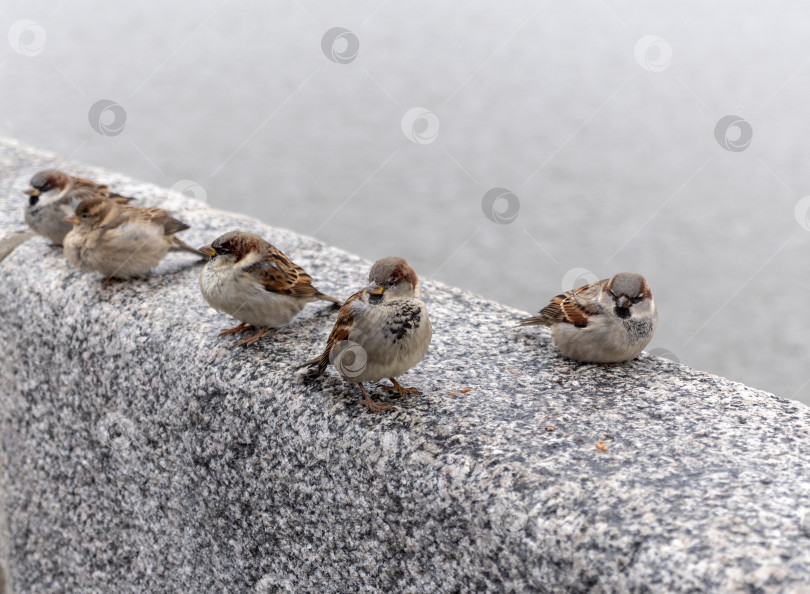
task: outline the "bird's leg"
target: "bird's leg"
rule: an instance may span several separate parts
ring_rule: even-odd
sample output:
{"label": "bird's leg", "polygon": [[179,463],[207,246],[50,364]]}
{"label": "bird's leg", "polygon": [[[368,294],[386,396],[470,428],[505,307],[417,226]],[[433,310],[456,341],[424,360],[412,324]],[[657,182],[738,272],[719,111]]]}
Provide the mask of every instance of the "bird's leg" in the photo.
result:
{"label": "bird's leg", "polygon": [[377,412],[381,412],[389,410],[393,408],[390,404],[377,402],[371,399],[366,389],[361,382],[357,384],[361,389],[365,398],[360,403],[366,406],[371,410]]}
{"label": "bird's leg", "polygon": [[407,395],[420,394],[419,390],[414,387],[404,387],[396,381],[393,377],[388,379],[394,384],[392,386],[380,385],[387,390],[397,393],[401,395]]}
{"label": "bird's leg", "polygon": [[245,323],[246,322],[241,322],[238,326],[231,328],[222,330],[219,334],[219,336],[229,335],[230,334],[234,334],[248,330],[253,329],[254,327]]}
{"label": "bird's leg", "polygon": [[245,346],[250,345],[256,342],[263,337],[274,332],[276,328],[261,327],[256,333],[249,337],[239,342],[236,346]]}
{"label": "bird's leg", "polygon": [[113,277],[109,277],[102,279],[101,284],[103,289],[115,283],[120,281],[120,279]]}

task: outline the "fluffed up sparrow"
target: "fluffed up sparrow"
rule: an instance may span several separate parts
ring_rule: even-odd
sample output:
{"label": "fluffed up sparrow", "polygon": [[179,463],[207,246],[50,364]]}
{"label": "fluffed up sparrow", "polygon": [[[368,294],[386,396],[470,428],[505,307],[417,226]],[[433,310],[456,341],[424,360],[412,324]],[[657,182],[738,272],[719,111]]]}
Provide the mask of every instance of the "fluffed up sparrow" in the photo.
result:
{"label": "fluffed up sparrow", "polygon": [[82,197],[86,197],[88,191],[121,203],[128,203],[131,198],[111,192],[109,186],[96,183],[87,179],[71,176],[59,170],[44,170],[35,174],[30,181],[31,187],[24,192],[29,198],[24,213],[25,220],[29,227],[38,234],[47,237],[55,247],[62,245],[64,238],[72,228],[72,224],[66,221],[65,217],[72,215]]}
{"label": "fluffed up sparrow", "polygon": [[169,251],[186,251],[205,258],[201,252],[191,247],[173,235],[190,227],[172,217],[164,210],[157,208],[142,208],[125,205],[96,194],[90,190],[84,190],[86,197],[79,203],[73,216],[66,217],[67,221],[73,224],[73,228],[66,236],[64,242],[64,253],[69,263],[84,270],[100,272],[107,281],[113,279],[126,279],[147,276],[153,267],[157,266]]}
{"label": "fluffed up sparrow", "polygon": [[336,323],[328,338],[326,347],[322,354],[297,367],[311,367],[314,374],[322,375],[330,362],[346,381],[357,384],[363,392],[363,404],[375,411],[391,409],[390,405],[373,401],[362,382],[375,382],[387,377],[393,384],[384,388],[402,394],[417,394],[418,389],[402,387],[395,378],[405,373],[421,361],[427,352],[431,340],[432,330],[425,304],[420,298],[421,292],[419,281],[411,266],[402,258],[389,257],[379,260],[373,265],[369,274],[369,285],[349,298],[340,309]]}
{"label": "fluffed up sparrow", "polygon": [[521,326],[540,325],[550,326],[555,344],[564,356],[577,361],[596,363],[615,363],[627,361],[636,357],[650,341],[656,329],[658,317],[653,297],[645,278],[639,274],[623,272],[608,279],[595,282],[556,296],[537,316],[524,319],[517,325]]}
{"label": "fluffed up sparrow", "polygon": [[340,305],[340,300],[322,293],[312,285],[312,278],[299,266],[295,264],[275,247],[257,235],[240,231],[233,231],[216,238],[210,245],[202,246],[199,250],[212,258],[201,271],[199,282],[203,297],[214,308],[232,316],[241,322],[238,326],[223,330],[219,336],[255,329],[256,333],[237,344],[242,345],[252,344],[272,330],[288,323],[307,303],[318,300],[325,300]]}

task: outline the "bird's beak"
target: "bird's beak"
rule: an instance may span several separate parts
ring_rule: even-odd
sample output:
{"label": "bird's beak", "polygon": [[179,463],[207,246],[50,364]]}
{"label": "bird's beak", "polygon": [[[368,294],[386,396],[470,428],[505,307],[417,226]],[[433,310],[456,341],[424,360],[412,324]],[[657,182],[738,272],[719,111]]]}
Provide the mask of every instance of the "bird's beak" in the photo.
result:
{"label": "bird's beak", "polygon": [[40,195],[40,191],[36,188],[32,187],[24,191],[24,195],[25,194],[29,196],[38,196]]}
{"label": "bird's beak", "polygon": [[199,248],[198,248],[200,252],[210,257],[214,257],[216,255],[216,251],[213,249],[211,245],[206,245]]}
{"label": "bird's beak", "polygon": [[378,284],[373,282],[366,288],[366,292],[371,295],[382,295],[384,291],[384,288]]}
{"label": "bird's beak", "polygon": [[631,300],[627,297],[623,295],[616,300],[616,306],[622,308],[626,308],[630,306],[631,304]]}
{"label": "bird's beak", "polygon": [[65,221],[75,225],[80,223],[80,221],[78,217],[74,215],[69,216],[64,218]]}

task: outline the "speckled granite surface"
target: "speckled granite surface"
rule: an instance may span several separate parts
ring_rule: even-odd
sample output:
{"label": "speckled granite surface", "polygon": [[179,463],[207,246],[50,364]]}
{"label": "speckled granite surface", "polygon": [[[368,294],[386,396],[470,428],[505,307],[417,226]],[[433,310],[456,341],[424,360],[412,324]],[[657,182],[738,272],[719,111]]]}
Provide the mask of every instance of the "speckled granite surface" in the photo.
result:
{"label": "speckled granite surface", "polygon": [[[546,329],[513,330],[510,325],[526,314],[429,281],[424,288],[435,332],[425,361],[402,380],[423,390],[422,396],[398,400],[395,413],[377,415],[358,405],[359,394],[330,371],[323,381],[307,381],[290,370],[322,347],[336,313],[326,305],[311,304],[294,323],[249,349],[233,348],[233,337],[216,337],[232,320],[208,308],[198,293],[199,264],[183,254],[170,255],[152,279],[101,287],[97,276],[68,269],[59,252],[38,238],[23,245],[1,263],[0,344],[6,532],[3,547],[7,576],[17,592],[538,591],[544,592],[757,591],[801,590],[810,584],[810,410],[799,404],[650,356],[612,369],[571,363],[555,354]],[[235,227],[260,233],[307,269],[324,292],[344,297],[365,283],[369,263],[313,240],[233,214],[207,210],[189,199],[101,170],[70,163],[69,170],[109,183],[142,203],[166,206],[193,227],[180,236],[198,246]],[[33,171],[62,163],[55,157],[3,140],[0,145],[0,230],[21,227],[22,190]]]}

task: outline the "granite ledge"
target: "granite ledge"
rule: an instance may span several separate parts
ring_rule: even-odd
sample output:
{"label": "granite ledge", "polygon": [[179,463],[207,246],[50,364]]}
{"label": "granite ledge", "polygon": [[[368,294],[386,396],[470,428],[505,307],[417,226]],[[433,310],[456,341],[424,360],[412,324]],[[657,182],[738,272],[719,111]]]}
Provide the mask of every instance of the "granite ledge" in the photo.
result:
{"label": "granite ledge", "polygon": [[[15,592],[512,591],[516,592],[797,591],[810,582],[810,410],[803,405],[649,355],[612,369],[571,363],[556,354],[545,329],[512,330],[523,313],[440,283],[426,282],[424,290],[435,334],[426,360],[402,380],[421,389],[423,396],[396,400],[396,411],[380,416],[358,405],[358,394],[331,371],[321,381],[306,381],[290,369],[322,346],[334,319],[334,308],[310,304],[292,324],[247,350],[216,334],[231,320],[207,307],[197,291],[198,264],[185,255],[171,255],[151,279],[100,289],[98,277],[68,269],[59,251],[34,238],[0,263],[4,286],[0,330],[3,489],[0,519],[5,525],[2,553],[5,588]],[[225,231],[238,227],[261,234],[306,268],[325,292],[345,297],[364,283],[370,262],[289,231],[220,210],[115,173],[70,162],[9,140],[0,140],[0,234],[22,226],[20,192],[34,171],[56,165],[112,184],[141,203],[169,208],[192,226],[182,238],[199,246]]]}

